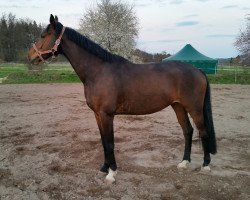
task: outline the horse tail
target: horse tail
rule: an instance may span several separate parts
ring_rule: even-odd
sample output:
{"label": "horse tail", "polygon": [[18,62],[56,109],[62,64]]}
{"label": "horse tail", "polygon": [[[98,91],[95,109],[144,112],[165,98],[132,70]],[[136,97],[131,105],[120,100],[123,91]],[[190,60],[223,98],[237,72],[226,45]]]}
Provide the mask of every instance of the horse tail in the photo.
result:
{"label": "horse tail", "polygon": [[211,96],[210,85],[207,77],[205,73],[203,71],[204,76],[206,77],[207,85],[205,96],[203,109],[204,121],[207,134],[208,138],[208,141],[209,153],[214,154],[218,153],[217,152],[217,149],[215,133],[213,120],[212,113],[211,100]]}

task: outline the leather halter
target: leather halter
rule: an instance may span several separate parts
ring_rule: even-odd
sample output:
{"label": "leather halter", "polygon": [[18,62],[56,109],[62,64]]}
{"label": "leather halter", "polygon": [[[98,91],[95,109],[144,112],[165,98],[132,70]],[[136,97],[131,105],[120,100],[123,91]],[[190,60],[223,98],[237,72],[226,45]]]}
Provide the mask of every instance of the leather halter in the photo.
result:
{"label": "leather halter", "polygon": [[38,56],[44,64],[45,62],[46,64],[46,60],[41,56],[44,54],[52,53],[52,59],[56,58],[55,57],[54,53],[58,50],[58,45],[59,47],[64,31],[65,31],[65,27],[63,27],[61,32],[58,38],[55,42],[54,46],[50,49],[45,51],[39,51],[37,48],[35,43],[32,44],[34,45],[32,45]]}

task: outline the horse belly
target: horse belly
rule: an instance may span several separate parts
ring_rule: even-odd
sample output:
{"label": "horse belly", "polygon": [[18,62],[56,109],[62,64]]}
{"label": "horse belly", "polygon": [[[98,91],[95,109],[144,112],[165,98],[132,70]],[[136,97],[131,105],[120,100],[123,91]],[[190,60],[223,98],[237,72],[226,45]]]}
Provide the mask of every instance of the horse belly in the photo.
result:
{"label": "horse belly", "polygon": [[137,98],[129,99],[127,99],[121,103],[116,112],[118,113],[116,114],[128,114],[141,115],[154,113],[159,111],[165,108],[171,104],[171,99],[163,95],[144,95],[142,96],[137,96]]}

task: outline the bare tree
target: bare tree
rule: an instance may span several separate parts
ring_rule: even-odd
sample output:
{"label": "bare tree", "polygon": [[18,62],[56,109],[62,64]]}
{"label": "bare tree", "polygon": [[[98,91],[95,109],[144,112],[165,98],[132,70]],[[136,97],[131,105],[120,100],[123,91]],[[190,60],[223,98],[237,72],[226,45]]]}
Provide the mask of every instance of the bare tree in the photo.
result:
{"label": "bare tree", "polygon": [[113,0],[101,0],[97,4],[95,8],[89,8],[80,20],[80,32],[96,42],[106,49],[111,52],[125,57],[131,60],[131,54],[135,47],[136,43],[136,39],[138,35],[138,20],[135,14],[133,6],[126,3],[122,3],[121,1]]}
{"label": "bare tree", "polygon": [[248,15],[247,19],[246,17],[247,23],[247,25],[245,30],[240,30],[240,32],[236,39],[235,44],[234,42],[235,47],[239,50],[240,53],[244,63],[250,65],[250,16]]}

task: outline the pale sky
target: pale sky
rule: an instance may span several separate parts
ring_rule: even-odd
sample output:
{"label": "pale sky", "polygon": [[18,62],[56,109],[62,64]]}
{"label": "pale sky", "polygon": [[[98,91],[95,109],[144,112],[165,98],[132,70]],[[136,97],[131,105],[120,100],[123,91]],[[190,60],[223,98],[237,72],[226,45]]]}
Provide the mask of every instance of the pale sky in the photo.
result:
{"label": "pale sky", "polygon": [[[245,29],[246,16],[250,13],[250,0],[120,0],[134,5],[135,11],[138,18],[140,27],[139,34],[137,41],[137,47],[145,51],[152,53],[159,53],[163,51],[173,54],[179,51],[185,44],[189,43],[194,46],[197,50],[206,55],[213,58],[220,58],[233,57],[239,55],[233,44],[240,29]],[[28,18],[43,24],[48,24],[50,14],[56,14],[63,25],[77,29],[79,24],[80,19],[88,8],[94,6],[97,0],[0,0],[0,15],[12,12],[18,18]]]}

